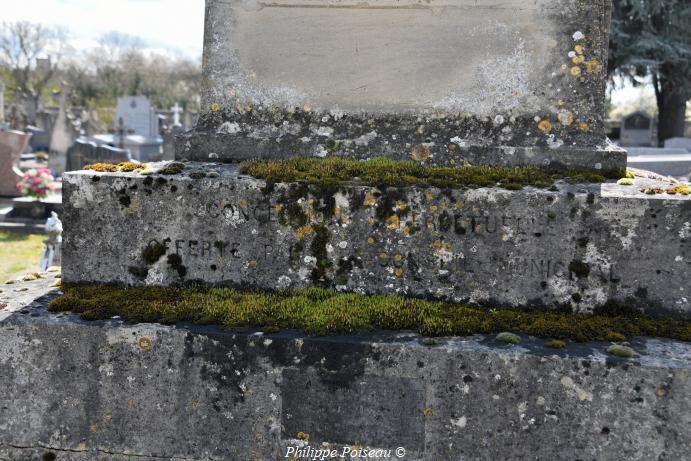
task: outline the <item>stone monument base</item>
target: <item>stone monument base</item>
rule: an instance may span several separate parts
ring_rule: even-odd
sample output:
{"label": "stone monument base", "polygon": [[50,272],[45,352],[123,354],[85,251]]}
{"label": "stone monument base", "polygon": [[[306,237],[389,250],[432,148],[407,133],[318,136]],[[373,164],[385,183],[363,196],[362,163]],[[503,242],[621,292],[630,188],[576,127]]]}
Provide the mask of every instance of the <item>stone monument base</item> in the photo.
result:
{"label": "stone monument base", "polygon": [[187,460],[283,460],[290,449],[380,450],[381,460],[520,459],[683,459],[691,449],[689,430],[691,397],[691,344],[638,337],[630,341],[639,355],[627,360],[604,354],[607,343],[569,344],[566,350],[547,349],[543,340],[523,336],[520,346],[510,346],[484,336],[437,338],[434,345],[409,332],[329,337],[307,337],[291,330],[273,334],[195,326],[130,325],[118,319],[86,323],[73,315],[50,314],[45,306],[57,293],[46,287],[51,279],[43,279],[3,286],[0,300],[0,418],[0,459],[8,461],[57,459],[75,461],[152,459]]}
{"label": "stone monument base", "polygon": [[664,192],[672,185],[653,179],[637,178],[629,185],[558,182],[551,187],[508,190],[497,187],[465,189],[414,186],[404,187],[379,187],[357,184],[310,185],[294,183],[271,183],[241,174],[237,165],[179,164],[177,169],[154,164],[151,175],[81,171],[66,174],[64,186],[64,276],[67,283],[108,283],[130,285],[172,285],[198,283],[280,290],[326,284],[340,290],[374,294],[399,294],[491,305],[568,309],[581,313],[612,302],[644,310],[647,314],[689,318],[691,314],[688,275],[691,259],[691,196]]}

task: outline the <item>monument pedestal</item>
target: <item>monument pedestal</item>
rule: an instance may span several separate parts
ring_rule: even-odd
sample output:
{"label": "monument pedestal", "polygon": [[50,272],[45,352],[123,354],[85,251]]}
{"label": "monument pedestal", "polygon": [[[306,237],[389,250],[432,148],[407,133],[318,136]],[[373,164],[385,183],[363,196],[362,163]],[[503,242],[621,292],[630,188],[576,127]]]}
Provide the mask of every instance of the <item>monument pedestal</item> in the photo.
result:
{"label": "monument pedestal", "polygon": [[73,461],[161,459],[180,460],[213,460],[284,459],[290,448],[391,450],[391,455],[373,459],[433,461],[457,459],[553,459],[556,452],[562,459],[684,459],[691,449],[688,410],[691,403],[691,344],[638,337],[631,344],[640,354],[630,361],[603,354],[608,343],[570,344],[566,351],[545,348],[544,341],[523,336],[520,348],[484,336],[439,338],[435,345],[424,345],[418,335],[407,332],[313,338],[292,330],[270,335],[253,330],[231,331],[208,326],[130,324],[117,319],[87,323],[70,314],[49,314],[45,304],[57,294],[46,289],[49,279],[18,283],[0,295],[0,302],[8,304],[0,313],[0,374],[0,458],[13,461],[52,459]]}
{"label": "monument pedestal", "polygon": [[459,189],[430,187],[378,187],[356,183],[324,186],[293,183],[271,183],[239,173],[239,166],[188,162],[180,174],[99,173],[91,171],[68,172],[64,179],[64,280],[69,283],[110,283],[128,285],[171,285],[196,283],[280,290],[323,285],[343,290],[374,294],[400,294],[499,306],[565,308],[584,313],[610,301],[642,309],[648,314],[664,314],[680,317],[691,317],[688,276],[691,259],[691,195],[646,194],[639,189],[668,188],[672,185],[637,177],[632,185],[556,182],[552,188],[513,190],[498,188]]}

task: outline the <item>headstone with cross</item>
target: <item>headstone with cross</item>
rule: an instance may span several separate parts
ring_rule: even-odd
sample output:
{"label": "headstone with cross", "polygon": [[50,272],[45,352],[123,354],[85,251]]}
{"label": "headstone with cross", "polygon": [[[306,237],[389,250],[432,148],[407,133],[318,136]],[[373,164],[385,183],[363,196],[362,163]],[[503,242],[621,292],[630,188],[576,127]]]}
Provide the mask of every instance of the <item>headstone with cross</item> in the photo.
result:
{"label": "headstone with cross", "polygon": [[173,115],[173,123],[171,128],[174,127],[181,127],[182,125],[180,120],[180,116],[183,112],[183,109],[179,106],[180,105],[176,102],[174,106],[170,109],[172,111]]}

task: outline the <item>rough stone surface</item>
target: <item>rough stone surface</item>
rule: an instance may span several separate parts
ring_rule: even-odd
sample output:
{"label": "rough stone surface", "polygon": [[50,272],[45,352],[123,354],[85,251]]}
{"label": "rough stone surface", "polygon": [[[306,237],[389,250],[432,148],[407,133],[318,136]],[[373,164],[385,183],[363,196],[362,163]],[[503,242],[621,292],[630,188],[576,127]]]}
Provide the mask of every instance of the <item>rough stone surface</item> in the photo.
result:
{"label": "rough stone surface", "polygon": [[[13,290],[0,322],[0,461],[40,461],[46,452],[56,453],[57,460],[88,461],[139,459],[193,460],[283,460],[288,447],[304,446],[304,434],[308,434],[310,446],[392,448],[392,457],[377,458],[410,461],[464,459],[553,459],[619,460],[684,459],[691,450],[691,344],[640,337],[630,341],[637,356],[629,360],[606,355],[607,343],[569,344],[565,350],[546,349],[541,340],[524,336],[520,346],[509,346],[484,336],[440,338],[434,346],[424,346],[418,336],[407,332],[331,337],[307,337],[293,330],[269,335],[251,331],[220,330],[212,327],[129,324],[118,319],[86,323],[71,315],[53,315],[46,312],[46,302],[54,293],[30,302],[47,291],[45,280],[14,285],[13,289],[29,288],[19,300]],[[397,447],[406,449],[406,457],[395,457]]]}
{"label": "rough stone surface", "polygon": [[547,164],[597,169],[597,165],[615,168],[625,168],[625,153],[607,148],[603,125],[605,77],[610,9],[610,1],[546,0],[527,2],[520,0],[431,0],[426,2],[383,0],[365,2],[333,0],[256,2],[251,0],[207,1],[204,53],[202,111],[195,131],[179,136],[175,151],[178,159],[231,161],[261,157],[346,155],[358,158],[385,156],[445,165],[466,161],[494,165]]}
{"label": "rough stone surface", "polygon": [[[656,314],[691,317],[689,270],[691,263],[691,197],[679,195],[645,195],[638,190],[643,187],[670,187],[652,179],[637,178],[634,185],[560,183],[555,191],[532,188],[516,191],[493,188],[462,190],[414,187],[381,189],[362,185],[322,187],[293,184],[267,185],[264,181],[238,174],[237,166],[190,162],[182,174],[170,176],[81,172],[68,173],[64,180],[64,280],[71,283],[114,283],[130,285],[171,285],[191,282],[283,289],[321,284],[355,292],[400,294],[443,298],[482,304],[557,308],[565,306],[582,313],[612,300]],[[154,262],[143,257],[145,248],[162,248]],[[191,179],[213,170],[216,178]]]}

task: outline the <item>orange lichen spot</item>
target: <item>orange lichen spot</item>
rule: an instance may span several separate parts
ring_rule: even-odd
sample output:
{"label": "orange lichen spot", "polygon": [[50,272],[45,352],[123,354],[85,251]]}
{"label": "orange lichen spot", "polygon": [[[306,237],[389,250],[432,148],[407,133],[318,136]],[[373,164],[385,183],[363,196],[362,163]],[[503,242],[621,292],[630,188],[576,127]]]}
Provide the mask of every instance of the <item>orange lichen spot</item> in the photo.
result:
{"label": "orange lichen spot", "polygon": [[405,236],[409,235],[411,231],[410,227],[406,226],[405,226],[402,231]]}
{"label": "orange lichen spot", "polygon": [[301,431],[297,433],[297,438],[306,442],[308,442],[310,438],[309,434]]}
{"label": "orange lichen spot", "polygon": [[432,154],[432,149],[427,146],[419,144],[412,147],[411,156],[413,160],[420,161],[426,161]]}
{"label": "orange lichen spot", "polygon": [[394,272],[397,277],[402,277],[404,270],[403,272],[403,268],[396,268]]}
{"label": "orange lichen spot", "polygon": [[210,106],[210,110],[213,112],[217,112],[219,111],[221,106],[220,105],[218,102],[213,102]]}
{"label": "orange lichen spot", "polygon": [[547,134],[551,132],[553,127],[551,122],[546,119],[542,119],[538,124],[538,129],[544,133]]}
{"label": "orange lichen spot", "polygon": [[304,237],[313,233],[314,231],[311,225],[305,225],[304,226],[298,227],[295,231],[296,238],[299,240],[303,240]]}
{"label": "orange lichen spot", "polygon": [[367,192],[365,196],[365,198],[363,202],[364,206],[370,207],[376,204],[376,197],[371,192]]}
{"label": "orange lichen spot", "polygon": [[601,66],[599,61],[595,59],[593,59],[587,62],[586,63],[586,71],[591,74],[596,73],[600,71]]}
{"label": "orange lichen spot", "polygon": [[399,254],[397,254],[394,256],[394,260],[397,262],[401,262],[404,258],[403,255]]}
{"label": "orange lichen spot", "polygon": [[674,194],[689,195],[691,194],[691,186],[684,184],[680,184],[682,185],[676,185],[666,190],[667,194],[674,195]]}
{"label": "orange lichen spot", "polygon": [[387,254],[388,253],[382,252],[378,255],[379,260],[382,262],[387,262],[389,259],[389,255]]}
{"label": "orange lichen spot", "polygon": [[574,50],[577,54],[582,55],[584,52],[584,47],[581,45],[576,45],[574,48]]}
{"label": "orange lichen spot", "polygon": [[588,123],[584,122],[580,122],[582,123],[579,123],[579,128],[580,130],[585,132],[589,131],[590,128]]}
{"label": "orange lichen spot", "polygon": [[137,342],[137,347],[143,352],[150,351],[153,346],[153,342],[149,337],[143,336]]}
{"label": "orange lichen spot", "polygon": [[571,125],[574,121],[574,117],[572,112],[567,110],[562,110],[557,113],[557,118],[562,125],[567,126]]}
{"label": "orange lichen spot", "polygon": [[585,60],[585,59],[582,55],[578,55],[574,57],[573,56],[572,61],[573,63],[578,65],[579,64],[583,63]]}
{"label": "orange lichen spot", "polygon": [[97,163],[95,164],[87,165],[82,168],[84,170],[90,170],[98,172],[115,172],[118,170],[118,166],[113,164],[103,163]]}
{"label": "orange lichen spot", "polygon": [[570,74],[573,76],[579,76],[581,73],[581,69],[579,66],[575,66],[570,69]]}
{"label": "orange lichen spot", "polygon": [[422,409],[422,413],[424,417],[428,417],[429,416],[433,413],[433,409],[430,407],[426,407]]}
{"label": "orange lichen spot", "polygon": [[400,221],[398,216],[394,214],[387,219],[387,222],[386,227],[391,230],[396,230],[398,229],[400,225]]}

